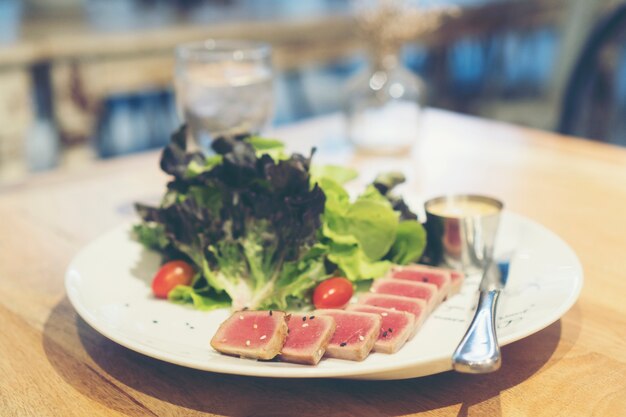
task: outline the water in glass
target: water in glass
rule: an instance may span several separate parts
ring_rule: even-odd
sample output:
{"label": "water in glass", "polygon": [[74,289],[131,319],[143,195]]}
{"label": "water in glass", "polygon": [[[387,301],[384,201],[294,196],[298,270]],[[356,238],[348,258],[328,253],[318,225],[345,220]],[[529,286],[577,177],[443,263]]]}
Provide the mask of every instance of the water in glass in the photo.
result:
{"label": "water in glass", "polygon": [[209,150],[211,142],[216,136],[245,133],[258,133],[271,121],[273,106],[272,73],[268,55],[259,53],[254,54],[238,43],[232,46],[232,53],[225,51],[226,46],[215,47],[198,54],[187,54],[186,59],[179,58],[177,76],[177,102],[193,138],[202,149]]}

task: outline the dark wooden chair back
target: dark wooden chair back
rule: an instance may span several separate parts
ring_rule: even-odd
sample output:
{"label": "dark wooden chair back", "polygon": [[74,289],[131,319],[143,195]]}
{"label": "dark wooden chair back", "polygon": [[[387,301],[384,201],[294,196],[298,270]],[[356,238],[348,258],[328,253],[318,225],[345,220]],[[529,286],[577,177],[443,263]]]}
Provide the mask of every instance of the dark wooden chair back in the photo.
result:
{"label": "dark wooden chair back", "polygon": [[560,133],[590,138],[622,145],[626,145],[626,102],[626,4],[621,4],[613,9],[601,19],[592,30],[578,58],[566,87],[561,106],[562,109],[558,127]]}

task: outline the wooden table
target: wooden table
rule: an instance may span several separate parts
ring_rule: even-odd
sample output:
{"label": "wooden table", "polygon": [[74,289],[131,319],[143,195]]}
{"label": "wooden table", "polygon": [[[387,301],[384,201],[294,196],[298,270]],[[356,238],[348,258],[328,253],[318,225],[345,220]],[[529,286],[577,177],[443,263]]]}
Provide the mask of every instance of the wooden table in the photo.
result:
{"label": "wooden table", "polygon": [[504,367],[495,374],[476,376],[447,373],[405,381],[279,380],[222,375],[192,370],[151,359],[115,344],[97,333],[77,316],[64,293],[63,282],[65,268],[76,251],[99,234],[132,216],[131,202],[159,196],[165,179],[158,171],[156,152],[98,164],[87,172],[45,174],[0,193],[0,416],[184,416],[207,415],[248,416],[399,416],[419,414],[442,416],[626,416],[626,277],[623,260],[626,247],[626,150],[619,148],[442,112],[428,111],[422,139],[412,157],[367,159],[353,156],[333,140],[341,137],[341,121],[337,115],[313,120],[279,130],[277,136],[289,138],[295,148],[305,148],[316,141],[323,157],[360,166],[367,174],[396,165],[410,170],[411,188],[424,197],[451,191],[485,192],[502,198],[510,209],[537,220],[563,237],[577,252],[585,269],[585,284],[579,301],[564,317],[541,332],[503,348]]}

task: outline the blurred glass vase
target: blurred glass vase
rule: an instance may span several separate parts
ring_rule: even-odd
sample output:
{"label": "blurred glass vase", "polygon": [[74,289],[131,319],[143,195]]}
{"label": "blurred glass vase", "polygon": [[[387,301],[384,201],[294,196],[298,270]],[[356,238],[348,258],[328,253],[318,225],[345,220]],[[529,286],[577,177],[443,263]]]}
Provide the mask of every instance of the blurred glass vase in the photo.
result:
{"label": "blurred glass vase", "polygon": [[403,153],[409,150],[416,141],[418,136],[423,107],[425,102],[425,88],[420,78],[400,64],[397,53],[387,53],[374,56],[369,67],[364,71],[356,75],[348,84],[345,100],[345,113],[347,120],[348,136],[352,143],[360,150],[368,152],[391,154]]}
{"label": "blurred glass vase", "polygon": [[422,110],[425,103],[425,87],[418,76],[402,66],[399,59],[399,50],[404,43],[433,32],[448,18],[458,14],[458,9],[453,7],[437,8],[439,9],[417,7],[418,0],[354,0],[356,26],[371,52],[371,63],[367,70],[350,81],[345,96],[345,114],[347,119],[348,135],[350,139],[358,149],[379,154],[383,153],[394,154],[405,152],[416,142],[419,135]]}

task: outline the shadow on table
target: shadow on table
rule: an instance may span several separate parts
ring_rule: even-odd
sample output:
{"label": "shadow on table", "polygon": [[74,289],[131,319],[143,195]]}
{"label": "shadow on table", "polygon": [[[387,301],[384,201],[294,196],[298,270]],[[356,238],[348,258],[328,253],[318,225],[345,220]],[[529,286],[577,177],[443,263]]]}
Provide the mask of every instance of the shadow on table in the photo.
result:
{"label": "shadow on table", "polygon": [[[560,320],[540,332],[503,348],[503,367],[497,373],[479,376],[458,374],[451,372],[415,379],[395,381],[358,381],[323,379],[287,380],[223,375],[185,368],[150,358],[125,348],[100,335],[76,315],[68,300],[64,298],[52,311],[45,325],[43,345],[49,361],[66,382],[83,394],[108,408],[130,416],[166,415],[173,410],[172,404],[192,410],[230,416],[262,417],[311,416],[396,416],[449,407],[451,412],[463,417],[480,411],[480,415],[501,416],[500,392],[521,383],[534,374],[551,366],[547,363],[551,357],[557,360],[565,355],[578,335],[569,333],[557,352],[562,329]],[[569,314],[581,314],[575,307]]]}

